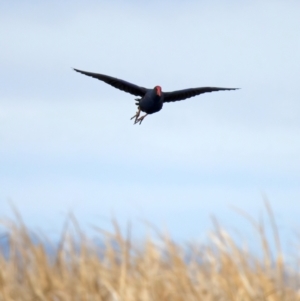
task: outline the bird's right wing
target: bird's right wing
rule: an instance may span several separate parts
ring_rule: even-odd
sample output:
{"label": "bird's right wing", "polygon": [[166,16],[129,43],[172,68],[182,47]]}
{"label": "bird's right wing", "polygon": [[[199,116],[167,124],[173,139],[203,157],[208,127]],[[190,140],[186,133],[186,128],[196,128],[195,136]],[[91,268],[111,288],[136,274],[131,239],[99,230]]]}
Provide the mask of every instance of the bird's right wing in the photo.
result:
{"label": "bird's right wing", "polygon": [[120,79],[116,78],[106,75],[95,73],[83,71],[76,69],[74,69],[75,71],[83,74],[100,80],[114,87],[123,91],[134,95],[143,97],[147,91],[147,89],[125,81]]}
{"label": "bird's right wing", "polygon": [[235,90],[239,88],[228,88],[208,87],[201,87],[199,88],[194,88],[181,90],[170,92],[164,92],[164,102],[171,102],[183,100],[187,98],[193,97],[204,93],[217,91],[228,90]]}

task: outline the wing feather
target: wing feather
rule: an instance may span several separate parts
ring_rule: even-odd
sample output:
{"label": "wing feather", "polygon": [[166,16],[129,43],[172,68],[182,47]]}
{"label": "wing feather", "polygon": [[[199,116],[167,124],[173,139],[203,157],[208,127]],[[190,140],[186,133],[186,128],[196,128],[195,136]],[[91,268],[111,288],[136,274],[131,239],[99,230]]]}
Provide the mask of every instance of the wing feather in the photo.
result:
{"label": "wing feather", "polygon": [[143,97],[147,91],[147,89],[117,78],[112,77],[107,75],[89,72],[84,71],[80,70],[74,68],[75,71],[83,74],[100,80],[118,89],[123,91],[134,95]]}
{"label": "wing feather", "polygon": [[200,87],[198,88],[193,88],[181,90],[170,92],[164,92],[164,102],[171,102],[183,100],[188,98],[196,96],[200,94],[217,91],[232,90],[236,90],[239,88],[228,88],[208,87]]}

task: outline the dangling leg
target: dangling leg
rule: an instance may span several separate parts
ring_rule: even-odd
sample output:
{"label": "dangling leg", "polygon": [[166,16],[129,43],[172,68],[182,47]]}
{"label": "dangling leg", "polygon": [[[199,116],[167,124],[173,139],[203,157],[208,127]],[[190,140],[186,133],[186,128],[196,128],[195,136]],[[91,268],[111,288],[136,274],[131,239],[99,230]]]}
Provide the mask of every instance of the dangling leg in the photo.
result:
{"label": "dangling leg", "polygon": [[141,124],[144,119],[148,114],[144,114],[146,115],[140,117],[136,119],[135,123],[137,123]]}
{"label": "dangling leg", "polygon": [[136,113],[130,120],[131,120],[135,118],[135,120],[134,125],[136,123],[139,116],[140,116],[140,112],[141,112],[140,108],[138,106],[138,111]]}

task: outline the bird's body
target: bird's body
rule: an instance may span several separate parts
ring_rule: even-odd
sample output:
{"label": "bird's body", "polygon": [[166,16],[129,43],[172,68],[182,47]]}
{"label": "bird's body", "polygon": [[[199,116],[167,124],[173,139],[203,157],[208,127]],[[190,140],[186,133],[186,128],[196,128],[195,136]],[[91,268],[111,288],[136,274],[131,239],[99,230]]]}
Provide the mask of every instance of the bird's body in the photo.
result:
{"label": "bird's body", "polygon": [[139,106],[141,110],[142,111],[148,114],[152,114],[157,112],[161,110],[163,106],[163,95],[158,96],[155,89],[151,89],[146,92],[145,96],[140,99],[139,102]]}
{"label": "bird's body", "polygon": [[[123,91],[141,97],[136,99],[138,108],[137,112],[131,119],[135,118],[134,124],[138,123],[140,124],[147,115],[155,113],[161,110],[165,102],[172,102],[181,100],[195,96],[204,93],[216,91],[227,90],[235,90],[238,88],[225,88],[209,87],[193,88],[181,90],[170,92],[162,92],[161,86],[156,86],[152,89],[149,89],[135,85],[126,81],[102,74],[95,73],[83,71],[77,69],[73,69],[76,71],[85,75],[93,77],[98,79],[114,87]],[[139,117],[141,111],[145,112],[146,115]]]}

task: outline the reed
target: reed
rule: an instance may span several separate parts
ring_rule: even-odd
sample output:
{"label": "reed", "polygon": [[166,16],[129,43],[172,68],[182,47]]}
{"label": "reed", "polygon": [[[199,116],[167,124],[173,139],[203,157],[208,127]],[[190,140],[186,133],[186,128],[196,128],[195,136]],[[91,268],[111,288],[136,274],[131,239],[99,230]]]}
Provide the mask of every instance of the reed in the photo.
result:
{"label": "reed", "polygon": [[27,228],[19,215],[16,221],[2,220],[2,224],[5,228],[9,242],[9,253],[0,255],[0,300],[14,301],[51,300],[71,300],[136,301],[194,301],[198,300],[215,301],[233,300],[238,301],[280,301],[284,300],[289,301],[300,300],[300,294],[297,290],[297,274],[287,278],[288,269],[281,251],[279,238],[271,209],[267,206],[276,244],[276,250],[272,252],[263,225],[246,216],[251,222],[259,235],[258,243],[261,247],[262,257],[256,256],[240,246],[215,220],[215,228],[208,236],[208,242],[202,245],[196,244],[182,245],[175,242],[167,235],[158,234],[154,237],[146,237],[142,243],[132,241],[130,226],[125,236],[121,231],[117,222],[112,220],[114,230],[112,233],[96,228],[96,230],[104,244],[100,246],[87,237],[81,230],[75,219],[71,218],[77,233],[70,232],[67,226],[63,231],[58,247],[54,247],[54,251],[49,253],[45,246],[44,239],[37,239]]}

